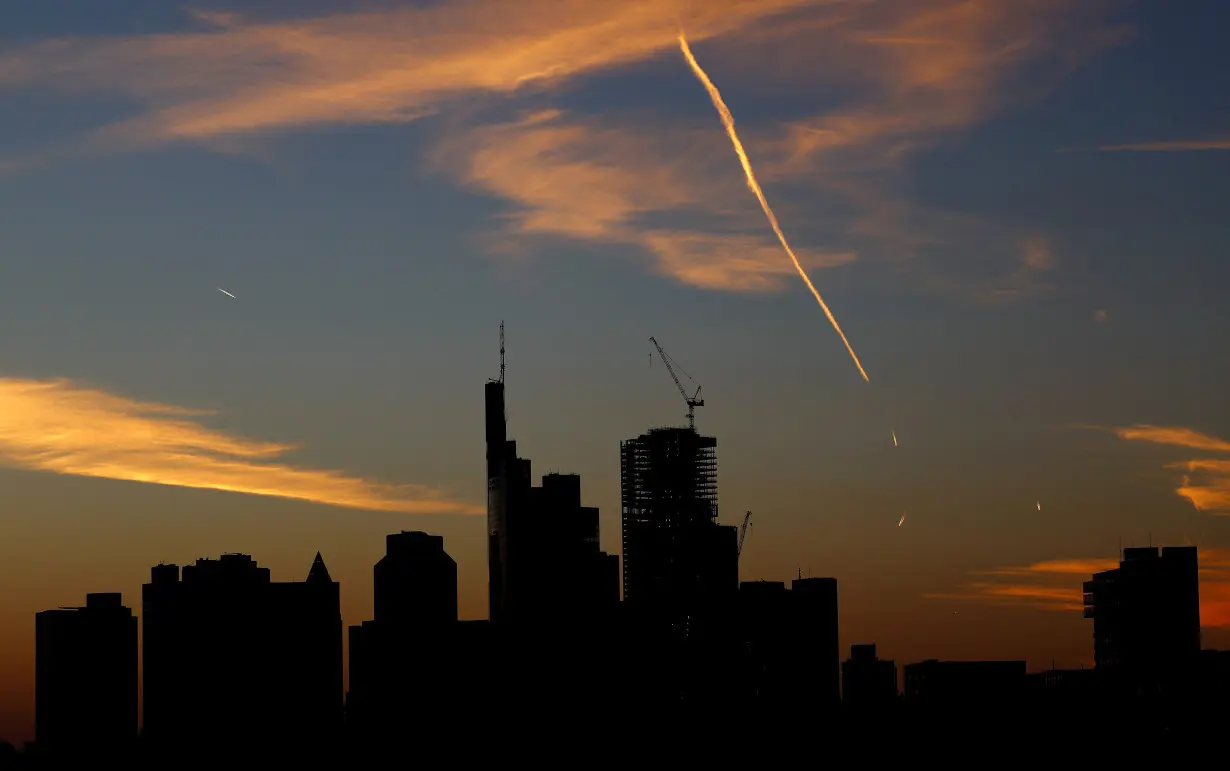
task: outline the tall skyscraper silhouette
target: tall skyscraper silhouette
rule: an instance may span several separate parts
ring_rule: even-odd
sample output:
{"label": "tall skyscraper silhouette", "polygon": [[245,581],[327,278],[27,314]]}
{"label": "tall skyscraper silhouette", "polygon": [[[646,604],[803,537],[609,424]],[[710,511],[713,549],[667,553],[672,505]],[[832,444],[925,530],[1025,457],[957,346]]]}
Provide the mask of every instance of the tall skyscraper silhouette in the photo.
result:
{"label": "tall skyscraper silhouette", "polygon": [[[489,619],[497,623],[502,620],[506,603],[507,571],[509,547],[507,486],[508,459],[516,456],[515,444],[507,442],[507,432],[503,372],[500,379],[488,382],[485,386],[486,464],[487,468],[487,537],[489,588]],[[528,468],[523,475],[528,478]]]}
{"label": "tall skyscraper silhouette", "polygon": [[621,443],[621,478],[624,598],[632,607],[660,618],[686,637],[695,634],[706,609],[731,602],[738,589],[737,528],[718,525],[716,438],[699,435],[693,428],[659,428]]}
{"label": "tall skyscraper silhouette", "polygon": [[486,448],[488,483],[489,616],[493,623],[555,625],[563,619],[596,608],[611,611],[618,602],[618,557],[600,551],[597,509],[581,505],[580,476],[559,474],[545,475],[541,488],[533,486],[530,460],[518,457],[516,442],[507,438],[505,402],[503,329],[501,325],[501,378],[486,383],[485,396]]}
{"label": "tall skyscraper silhouette", "polygon": [[115,760],[134,748],[137,737],[138,674],[137,621],[118,593],[87,594],[85,607],[42,611],[36,614],[36,650],[35,679],[36,741],[42,751],[49,755],[98,761]]}
{"label": "tall skyscraper silhouette", "polygon": [[208,752],[276,753],[283,758],[308,747],[317,758],[332,750],[340,736],[342,712],[341,616],[339,590],[318,552],[304,582],[271,583],[269,568],[260,568],[248,554],[225,554],[219,559],[201,559],[181,571],[174,564],[153,567],[150,582],[143,587],[144,732],[156,754],[198,758]]}

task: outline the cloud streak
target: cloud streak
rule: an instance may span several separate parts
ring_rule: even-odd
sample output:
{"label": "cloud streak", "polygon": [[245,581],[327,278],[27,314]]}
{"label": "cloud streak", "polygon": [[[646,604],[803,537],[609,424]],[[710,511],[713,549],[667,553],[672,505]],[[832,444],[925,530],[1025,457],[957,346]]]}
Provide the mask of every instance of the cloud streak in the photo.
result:
{"label": "cloud streak", "polygon": [[[795,270],[769,238],[742,233],[740,214],[748,211],[734,186],[711,181],[705,137],[683,132],[646,134],[607,120],[577,118],[558,110],[541,110],[508,122],[462,130],[445,137],[431,153],[432,167],[470,187],[513,203],[514,209],[504,215],[507,234],[524,239],[560,237],[589,242],[632,245],[651,258],[654,271],[697,288],[742,292],[779,292]],[[799,259],[810,268],[835,267],[855,260],[854,253],[800,250]]]}
{"label": "cloud streak", "polygon": [[[1191,502],[1198,511],[1230,516],[1230,458],[1197,458],[1184,461],[1167,463],[1165,468],[1184,471],[1180,485],[1176,489],[1176,493]],[[1186,427],[1166,427],[1142,424],[1112,429],[1119,438],[1129,441],[1138,441],[1216,453],[1230,453],[1230,442]]]}
{"label": "cloud streak", "polygon": [[[130,151],[172,142],[190,142],[216,150],[271,133],[342,125],[398,124],[441,113],[469,118],[446,121],[450,173],[464,183],[512,203],[507,230],[520,238],[550,236],[637,247],[657,272],[705,289],[757,292],[780,291],[791,270],[771,265],[769,250],[753,236],[746,205],[734,203],[730,173],[711,168],[728,154],[679,119],[639,121],[620,130],[552,111],[555,118],[477,126],[473,117],[508,100],[555,94],[584,77],[661,57],[675,47],[681,25],[695,44],[712,40],[721,61],[737,61],[736,73],[716,73],[737,89],[742,76],[814,94],[808,80],[828,79],[833,106],[785,127],[742,126],[743,139],[758,160],[762,184],[806,185],[813,194],[805,217],[779,211],[806,242],[805,226],[824,236],[819,249],[797,253],[807,269],[848,263],[857,255],[902,263],[950,260],[963,244],[997,269],[910,277],[910,285],[995,302],[1048,291],[1045,274],[1020,247],[1021,238],[1038,236],[919,207],[897,194],[905,160],[1037,90],[1020,87],[1046,79],[1017,77],[1027,66],[1091,49],[1085,23],[1066,24],[1091,4],[1077,0],[1037,0],[1028,4],[956,0],[619,0],[455,0],[423,7],[270,21],[199,11],[191,30],[130,37],[62,39],[15,47],[0,55],[0,86],[114,95],[133,107],[128,118],[97,128],[80,141],[0,161],[0,168],[21,169],[73,153]],[[654,135],[658,145],[644,155],[613,150],[651,146],[615,134]]]}
{"label": "cloud streak", "polygon": [[[1099,34],[1091,4],[1059,0],[1019,3],[979,2],[975,0],[886,0],[852,7],[844,23],[831,27],[807,64],[813,72],[830,73],[836,87],[849,86],[850,99],[792,123],[775,136],[764,136],[756,155],[770,157],[762,177],[810,187],[853,212],[840,226],[859,255],[897,263],[917,274],[911,283],[983,303],[997,303],[1052,290],[1044,277],[1056,264],[1042,234],[1016,232],[993,223],[921,206],[899,194],[906,163],[921,153],[999,113],[1038,97],[1070,68],[1067,63],[1087,56],[1115,39]],[[973,256],[958,271],[953,256],[964,245]]]}
{"label": "cloud streak", "polygon": [[725,34],[775,14],[811,4],[816,0],[762,0],[754,4],[729,0],[622,0],[616,3],[599,0],[463,0],[429,7],[273,21],[251,21],[234,14],[195,14],[205,30],[119,38],[75,38],[27,45],[0,56],[0,86],[38,86],[76,91],[118,92],[135,100],[143,109],[134,118],[103,128],[94,140],[115,147],[339,124],[401,123],[432,114],[451,99],[482,94],[507,94],[646,59],[673,45],[676,21],[682,20],[698,39]]}
{"label": "cloud streak", "polygon": [[1144,424],[1138,424],[1130,426],[1113,429],[1118,438],[1130,441],[1139,441],[1216,452],[1230,452],[1230,442],[1204,434],[1187,427],[1167,427]]}
{"label": "cloud streak", "polygon": [[[954,592],[925,594],[926,598],[933,599],[1016,605],[1061,612],[1080,612],[1083,607],[1083,583],[1095,573],[1119,567],[1114,559],[1079,558],[1039,562],[1024,566],[1012,566],[970,574],[979,577],[994,577],[1003,580],[989,581],[983,580],[964,584]],[[1230,627],[1230,549],[1201,548],[1199,554],[1200,565],[1201,621],[1203,627]]]}
{"label": "cloud streak", "polygon": [[1225,139],[1164,141],[1102,146],[1093,149],[1098,152],[1182,152],[1205,151],[1230,150],[1230,137]]}
{"label": "cloud streak", "polygon": [[0,378],[0,464],[11,468],[286,498],[355,509],[423,514],[481,514],[481,509],[420,485],[397,486],[373,482],[334,471],[307,469],[276,461],[294,446],[244,438],[210,429],[192,419],[211,413],[161,404],[138,402],[102,391],[80,387],[66,380],[33,380]]}

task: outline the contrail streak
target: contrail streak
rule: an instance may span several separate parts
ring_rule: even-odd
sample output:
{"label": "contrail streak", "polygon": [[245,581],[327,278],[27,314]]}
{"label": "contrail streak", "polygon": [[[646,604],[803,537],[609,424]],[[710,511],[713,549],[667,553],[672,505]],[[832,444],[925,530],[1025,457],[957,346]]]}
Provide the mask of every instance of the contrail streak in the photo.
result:
{"label": "contrail streak", "polygon": [[738,156],[744,170],[748,187],[756,196],[779,241],[792,261],[797,271],[815,298],[844,344],[865,381],[870,382],[867,374],[836,319],[808,276],[787,240],[755,176],[751,163],[737,134],[732,114],[724,102],[718,90],[693,56],[685,36],[681,33],[678,38],[681,50],[696,76],[707,90]]}
{"label": "contrail streak", "polygon": [[894,445],[894,447],[898,447],[898,440],[895,433],[895,429],[892,432],[892,437]]}
{"label": "contrail streak", "polygon": [[218,290],[224,294],[234,299],[238,299],[235,296],[226,290],[219,287],[218,286]]}

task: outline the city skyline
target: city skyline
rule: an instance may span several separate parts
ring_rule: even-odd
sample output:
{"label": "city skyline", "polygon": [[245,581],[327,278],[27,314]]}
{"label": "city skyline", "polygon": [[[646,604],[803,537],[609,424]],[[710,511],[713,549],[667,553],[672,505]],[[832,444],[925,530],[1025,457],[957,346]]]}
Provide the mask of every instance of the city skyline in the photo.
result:
{"label": "city skyline", "polygon": [[[696,428],[718,439],[719,522],[730,527],[756,512],[739,564],[741,580],[834,576],[841,582],[841,644],[875,643],[882,659],[1025,659],[1031,668],[1092,664],[1091,629],[1081,614],[1081,582],[1117,561],[1120,546],[1198,544],[1205,647],[1230,646],[1230,426],[1222,392],[1230,369],[1225,302],[1230,123],[1217,109],[1225,23],[1214,0],[1191,3],[1180,16],[1155,3],[1046,1],[1022,10],[984,1],[680,3],[677,17],[648,2],[519,3],[515,14],[488,0],[422,4],[376,0],[343,14],[320,2],[197,3],[193,14],[149,0],[102,11],[49,1],[13,13],[0,37],[0,203],[7,214],[0,256],[0,585],[0,656],[0,738],[32,737],[33,614],[103,591],[138,597],[149,566],[238,551],[254,555],[280,581],[302,580],[319,550],[340,590],[344,625],[372,618],[371,573],[388,533],[417,529],[443,536],[457,567],[461,618],[487,617],[482,382],[499,375],[497,327],[506,320],[509,431],[536,473],[579,473],[583,506],[598,508],[602,550],[620,554],[620,442],[657,426],[686,426],[686,407],[648,338],[653,335],[705,390]],[[865,384],[767,226],[709,100],[678,51],[677,24],[723,95],[782,227],[867,368]]]}

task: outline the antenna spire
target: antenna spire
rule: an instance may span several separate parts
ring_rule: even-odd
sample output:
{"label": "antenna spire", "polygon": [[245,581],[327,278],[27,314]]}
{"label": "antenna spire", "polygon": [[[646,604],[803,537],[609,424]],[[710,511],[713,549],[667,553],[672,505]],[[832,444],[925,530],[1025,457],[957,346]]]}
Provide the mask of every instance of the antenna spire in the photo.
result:
{"label": "antenna spire", "polygon": [[501,319],[500,328],[500,373],[499,382],[503,384],[505,377],[505,328],[504,321]]}

